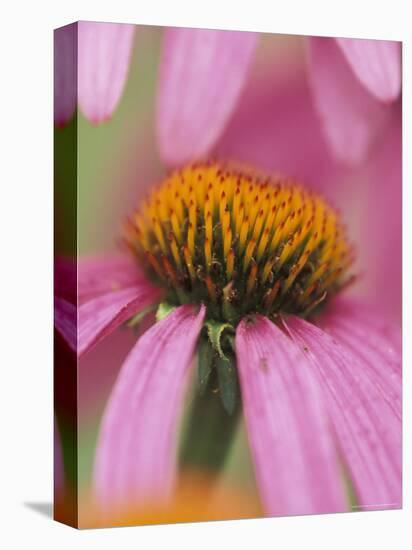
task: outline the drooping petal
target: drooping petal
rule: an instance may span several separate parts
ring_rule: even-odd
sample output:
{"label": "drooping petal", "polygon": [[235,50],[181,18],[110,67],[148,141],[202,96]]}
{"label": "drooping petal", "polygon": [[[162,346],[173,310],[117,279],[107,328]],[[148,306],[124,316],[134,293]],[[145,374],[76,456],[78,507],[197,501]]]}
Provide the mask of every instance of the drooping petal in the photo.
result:
{"label": "drooping petal", "polygon": [[304,71],[303,60],[294,62],[299,65],[292,70],[269,67],[263,77],[256,71],[248,81],[231,119],[212,152],[216,157],[234,159],[247,165],[255,166],[267,171],[275,171],[297,179],[320,191],[328,193],[339,178],[341,169],[331,156],[319,118],[313,104],[312,97]]}
{"label": "drooping petal", "polygon": [[236,351],[241,385],[243,406],[259,490],[268,515],[322,513],[346,510],[348,506],[343,495],[343,481],[328,419],[323,406],[323,400],[310,365],[297,345],[266,318],[257,316],[253,323],[242,321],[236,333]]}
{"label": "drooping petal", "polygon": [[[354,486],[360,508],[374,509],[397,508],[401,506],[402,495],[401,460],[401,423],[388,401],[384,399],[372,370],[368,364],[370,357],[360,357],[358,352],[345,345],[344,341],[331,336],[316,326],[296,317],[289,317],[283,321],[291,336],[302,348],[304,353],[313,366],[324,392],[328,405],[328,412],[332,420],[341,451]],[[385,361],[382,357],[381,369],[385,368]],[[363,349],[367,347],[367,342],[363,342]]]}
{"label": "drooping petal", "polygon": [[59,333],[74,352],[77,348],[77,310],[75,305],[62,298],[55,297],[54,302],[54,325]]}
{"label": "drooping petal", "polygon": [[385,102],[390,102],[395,100],[399,95],[401,88],[401,43],[393,41],[362,39],[355,39],[337,38],[336,41],[341,49],[355,74],[359,80],[366,88],[371,93],[379,100]]}
{"label": "drooping petal", "polygon": [[77,101],[77,24],[71,24],[54,31],[54,121],[57,126],[62,126],[70,120],[74,113]]}
{"label": "drooping petal", "polygon": [[134,286],[138,283],[145,284],[150,288],[150,282],[145,279],[144,275],[135,262],[129,255],[123,254],[114,254],[112,255],[90,256],[80,259],[78,265],[78,286],[79,304],[103,294]]}
{"label": "drooping petal", "polygon": [[113,113],[120,99],[126,81],[133,42],[135,25],[123,24],[88,22],[78,22],[78,99],[81,110],[88,120],[94,124],[106,121]]}
{"label": "drooping petal", "polygon": [[353,72],[342,52],[333,38],[309,38],[309,76],[315,105],[319,113],[332,151],[337,159],[348,164],[356,164],[363,160],[379,136],[379,132],[389,114],[388,109],[384,106],[365,89]]}
{"label": "drooping petal", "polygon": [[[373,308],[369,307],[358,298],[343,296],[338,296],[327,307],[319,319],[321,326],[335,327],[350,330],[351,334],[359,340],[359,345],[363,340],[366,346],[375,349],[384,360],[389,372],[394,373],[401,374],[402,364],[402,344],[400,328],[395,324],[390,322],[384,317],[378,314]],[[371,350],[358,350],[365,353]]]}
{"label": "drooping petal", "polygon": [[[402,411],[402,388],[400,364],[385,356],[384,354],[391,355],[393,351],[390,343],[382,337],[382,333],[358,321],[357,316],[343,318],[338,312],[329,312],[321,318],[320,326],[352,354],[358,357],[358,361],[362,369],[361,376],[367,378],[376,391],[392,410],[397,419],[401,421]],[[395,419],[389,416],[390,420],[397,424]]]}
{"label": "drooping petal", "polygon": [[161,61],[157,108],[157,129],[160,152],[164,162],[173,165],[178,165],[207,154],[220,135],[234,109],[246,79],[248,69],[257,40],[256,34],[247,32],[170,28],[165,31]]}
{"label": "drooping petal", "polygon": [[159,290],[150,285],[147,285],[143,280],[141,284],[121,290],[107,293],[88,301],[79,307],[78,314],[79,319],[78,330],[78,345],[77,352],[79,356],[88,351],[102,339],[107,336],[120,325],[149,305],[154,304],[159,297]]}
{"label": "drooping petal", "polygon": [[96,452],[94,475],[94,488],[97,504],[104,513],[128,509],[129,504],[139,504],[149,501],[159,505],[169,498],[173,483],[175,464],[175,444],[174,433],[180,410],[187,374],[190,367],[197,339],[201,329],[205,312],[204,307],[196,314],[191,306],[181,306],[154,325],[141,337],[126,359],[111,395],[102,422]]}
{"label": "drooping petal", "polygon": [[382,316],[400,323],[402,307],[402,117],[401,106],[396,104],[391,122],[385,130],[385,135],[381,145],[374,152],[361,177],[364,184],[364,195],[358,198],[360,206],[360,229],[357,239],[362,264],[357,267],[365,273],[360,281],[362,294],[378,309]]}

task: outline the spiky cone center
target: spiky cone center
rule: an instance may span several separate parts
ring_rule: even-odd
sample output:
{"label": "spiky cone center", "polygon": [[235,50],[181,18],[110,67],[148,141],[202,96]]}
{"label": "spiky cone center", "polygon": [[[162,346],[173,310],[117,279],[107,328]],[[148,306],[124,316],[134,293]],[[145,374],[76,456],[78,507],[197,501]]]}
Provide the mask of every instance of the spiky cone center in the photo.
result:
{"label": "spiky cone center", "polygon": [[148,276],[166,289],[168,301],[173,304],[205,303],[209,318],[235,325],[248,313],[261,313],[272,318],[281,313],[290,313],[307,316],[349,282],[348,269],[353,260],[353,251],[348,241],[338,213],[322,198],[289,179],[282,177],[264,177],[252,171],[235,168],[217,163],[203,163],[185,167],[174,172],[155,188],[140,207],[127,221],[124,232],[124,241],[146,271]]}

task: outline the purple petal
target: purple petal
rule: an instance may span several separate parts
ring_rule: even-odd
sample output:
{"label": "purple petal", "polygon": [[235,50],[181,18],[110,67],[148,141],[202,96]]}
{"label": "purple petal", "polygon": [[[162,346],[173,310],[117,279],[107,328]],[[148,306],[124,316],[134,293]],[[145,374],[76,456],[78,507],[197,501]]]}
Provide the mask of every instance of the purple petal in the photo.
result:
{"label": "purple petal", "polygon": [[322,398],[310,366],[298,346],[267,318],[257,316],[252,324],[242,320],[236,334],[236,349],[242,394],[242,400],[257,480],[264,506],[268,515],[322,513],[347,510],[344,496],[342,476],[327,417],[323,408]]}
{"label": "purple petal", "polygon": [[74,113],[77,101],[77,24],[71,24],[54,31],[54,121],[57,126],[61,126],[70,120]]}
{"label": "purple petal", "polygon": [[[345,345],[343,339],[335,339],[317,327],[297,317],[290,317],[283,321],[293,339],[301,346],[308,359],[312,364],[322,386],[328,403],[328,409],[344,459],[354,486],[359,504],[363,509],[396,508],[401,507],[402,493],[401,464],[401,423],[388,401],[383,398],[381,382],[368,364],[372,357],[368,355],[368,342],[364,341],[359,351]],[[382,370],[387,366],[383,356],[380,364],[376,369]]]}
{"label": "purple petal", "polygon": [[141,311],[149,305],[155,303],[159,296],[159,291],[152,286],[142,281],[142,283],[133,287],[105,294],[91,300],[80,306],[78,314],[79,318],[78,335],[78,355],[80,356],[89,350],[101,340],[112,332],[120,325],[137,313]]}
{"label": "purple petal", "polygon": [[69,346],[75,351],[77,348],[77,310],[75,305],[62,298],[56,297],[54,301],[54,326]]}
{"label": "purple petal", "polygon": [[350,164],[359,163],[367,154],[372,146],[376,141],[388,115],[388,111],[379,101],[372,97],[355,76],[335,40],[328,38],[309,38],[309,61],[310,71],[309,75],[315,104],[323,123],[325,132],[332,151],[338,160]]}
{"label": "purple petal", "polygon": [[113,113],[120,99],[126,81],[133,43],[135,25],[126,24],[102,23],[90,22],[78,22],[78,29],[78,99],[80,107],[83,113],[90,122],[97,124],[107,120]]}
{"label": "purple petal", "polygon": [[358,39],[352,39],[338,38],[336,41],[344,54],[347,60],[358,79],[366,88],[371,93],[379,100],[385,102],[390,102],[395,100],[399,96],[401,89],[401,43],[393,41]]}
{"label": "purple petal", "polygon": [[257,40],[256,34],[247,32],[170,28],[165,31],[161,60],[159,90],[157,109],[157,128],[160,152],[165,162],[175,166],[200,157],[208,153],[224,128],[241,93]]}
{"label": "purple petal", "polygon": [[140,504],[147,501],[153,501],[159,504],[168,498],[172,489],[175,469],[175,431],[190,366],[205,314],[204,306],[197,315],[191,306],[181,306],[154,325],[141,337],[126,359],[111,395],[103,418],[96,453],[94,475],[94,488],[98,506],[105,512],[127,508],[128,504]]}
{"label": "purple petal", "polygon": [[[132,258],[125,254],[114,254],[112,255],[90,256],[80,259],[78,265],[78,284],[79,302],[81,303],[96,297],[102,294],[127,288],[143,283],[145,279],[144,275]],[[147,287],[151,287],[149,281],[146,282]]]}

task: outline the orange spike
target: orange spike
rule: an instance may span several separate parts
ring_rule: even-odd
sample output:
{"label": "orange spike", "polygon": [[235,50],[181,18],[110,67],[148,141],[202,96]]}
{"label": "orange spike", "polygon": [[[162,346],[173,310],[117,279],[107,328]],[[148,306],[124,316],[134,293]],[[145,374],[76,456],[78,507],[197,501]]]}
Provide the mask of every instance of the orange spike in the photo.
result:
{"label": "orange spike", "polygon": [[243,268],[246,272],[246,270],[250,262],[256,243],[254,239],[250,240],[246,248],[245,256],[244,257]]}
{"label": "orange spike", "polygon": [[187,245],[190,253],[193,258],[195,251],[195,226],[191,223],[189,223]]}
{"label": "orange spike", "polygon": [[225,233],[224,238],[224,256],[226,257],[228,254],[229,250],[231,246],[232,240],[232,232],[230,228],[231,227],[228,227]]}
{"label": "orange spike", "polygon": [[153,218],[153,222],[154,230],[157,240],[163,253],[166,254],[167,252],[167,248],[163,233],[162,227],[156,218]]}
{"label": "orange spike", "polygon": [[213,302],[216,302],[216,297],[217,299],[216,292],[216,288],[210,276],[211,275],[208,275],[205,280],[205,281],[209,295]]}
{"label": "orange spike", "polygon": [[226,261],[227,279],[228,280],[232,279],[234,267],[235,253],[233,249],[230,249],[227,255]]}
{"label": "orange spike", "polygon": [[165,270],[169,278],[170,279],[174,286],[178,286],[178,278],[176,273],[172,265],[166,256],[162,256],[162,262]]}
{"label": "orange spike", "polygon": [[257,241],[260,235],[262,228],[264,220],[264,211],[262,208],[259,212],[258,216],[257,216],[253,232],[253,238]]}
{"label": "orange spike", "polygon": [[258,261],[260,261],[264,253],[269,239],[270,229],[267,227],[264,231],[262,236],[259,242],[257,253],[257,257]]}
{"label": "orange spike", "polygon": [[173,257],[178,267],[181,267],[182,264],[175,236],[174,236],[172,232],[169,236],[170,247],[172,252]]}
{"label": "orange spike", "polygon": [[171,218],[171,222],[173,231],[176,238],[179,243],[183,242],[182,241],[181,230],[181,226],[178,221],[176,213],[172,210]]}
{"label": "orange spike", "polygon": [[272,269],[276,262],[278,258],[274,256],[271,258],[266,262],[262,271],[262,275],[261,280],[262,280],[262,284],[265,284],[272,270]]}
{"label": "orange spike", "polygon": [[246,289],[247,294],[250,294],[252,290],[256,283],[256,278],[258,267],[257,265],[253,260],[250,272],[248,277],[247,284],[247,291]]}
{"label": "orange spike", "polygon": [[241,230],[240,229],[239,244],[240,248],[243,252],[248,234],[249,224],[249,218],[246,216],[242,223]]}
{"label": "orange spike", "polygon": [[187,268],[192,282],[196,279],[196,274],[193,265],[193,259],[191,254],[187,245],[184,245],[183,250],[183,252]]}
{"label": "orange spike", "polygon": [[264,303],[266,311],[270,310],[277,295],[280,287],[280,280],[277,280],[273,287],[265,294],[264,299]]}
{"label": "orange spike", "polygon": [[209,210],[206,214],[205,225],[205,231],[206,239],[208,239],[212,244],[213,233],[212,220],[212,216],[210,211]]}
{"label": "orange spike", "polygon": [[155,256],[149,251],[147,250],[145,253],[147,259],[154,270],[161,279],[164,279],[164,272]]}
{"label": "orange spike", "polygon": [[211,243],[209,239],[207,237],[205,240],[205,257],[207,270],[209,270],[211,266],[212,262],[212,254]]}

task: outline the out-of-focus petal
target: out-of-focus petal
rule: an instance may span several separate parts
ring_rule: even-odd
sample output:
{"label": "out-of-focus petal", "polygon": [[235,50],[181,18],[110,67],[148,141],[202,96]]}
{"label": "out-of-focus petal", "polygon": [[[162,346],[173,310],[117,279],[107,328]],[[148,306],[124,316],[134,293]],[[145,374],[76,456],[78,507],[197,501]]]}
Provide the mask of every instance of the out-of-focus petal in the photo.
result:
{"label": "out-of-focus petal", "polygon": [[136,286],[104,294],[85,303],[79,307],[78,314],[78,347],[77,352],[79,356],[88,351],[102,339],[107,336],[120,325],[133,316],[151,304],[155,303],[159,296],[159,291],[151,285],[147,285],[144,280]]}
{"label": "out-of-focus petal", "polygon": [[402,125],[401,108],[395,110],[391,123],[387,126],[382,144],[375,150],[362,175],[364,187],[364,195],[358,198],[361,210],[360,229],[357,241],[361,263],[359,268],[364,274],[360,281],[362,293],[378,310],[383,316],[400,322],[402,307]]}
{"label": "out-of-focus petal", "polygon": [[212,152],[217,157],[233,159],[269,171],[276,171],[295,178],[322,192],[329,193],[335,182],[340,176],[340,167],[334,162],[329,150],[319,118],[313,104],[312,97],[302,65],[296,69],[289,71],[286,77],[278,74],[273,70],[262,78],[254,74],[248,81],[228,126]]}
{"label": "out-of-focus petal", "polygon": [[323,406],[323,399],[311,366],[297,345],[266,318],[257,316],[253,323],[242,321],[236,333],[236,350],[242,393],[242,401],[257,480],[264,506],[269,515],[322,513],[346,510],[348,506],[344,496],[342,476],[328,419]]}
{"label": "out-of-focus petal", "polygon": [[186,385],[186,380],[205,313],[204,307],[196,314],[191,306],[181,306],[154,325],[140,338],[123,365],[107,406],[102,422],[96,453],[94,473],[94,490],[97,504],[103,513],[126,510],[130,504],[139,505],[148,501],[160,505],[169,497],[173,486],[175,463],[175,430]]}
{"label": "out-of-focus petal", "polygon": [[[360,508],[371,509],[399,508],[402,502],[401,435],[401,423],[394,410],[382,396],[379,378],[369,364],[371,357],[367,352],[368,340],[363,341],[363,357],[359,356],[358,352],[345,345],[344,341],[331,336],[316,326],[296,317],[289,317],[283,321],[291,336],[300,346],[316,372],[328,403],[328,412],[333,423],[341,452],[353,483]],[[381,358],[380,371],[387,367],[385,359]]]}
{"label": "out-of-focus petal", "polygon": [[55,297],[54,304],[54,326],[69,346],[75,351],[77,348],[77,310],[75,305],[62,298]]}
{"label": "out-of-focus petal", "polygon": [[54,121],[57,126],[61,126],[70,120],[74,113],[77,101],[77,24],[71,24],[54,31]]}
{"label": "out-of-focus petal", "polygon": [[375,310],[357,298],[345,296],[337,296],[327,307],[319,318],[319,322],[324,326],[342,327],[351,331],[351,334],[359,339],[359,343],[365,339],[371,348],[374,348],[384,360],[386,365],[391,367],[387,371],[400,373],[402,368],[402,347],[401,330],[397,325],[389,321]]}
{"label": "out-of-focus petal", "polygon": [[[128,254],[115,254],[111,255],[102,255],[90,256],[80,259],[78,265],[78,288],[79,302],[82,303],[105,293],[131,287],[143,282],[145,277],[134,260]],[[147,287],[151,287],[149,281],[146,282]]]}
{"label": "out-of-focus petal", "polygon": [[348,164],[356,164],[363,160],[379,136],[379,132],[389,114],[388,109],[369,93],[354,74],[335,39],[314,37],[308,40],[309,46],[309,76],[315,105],[321,118],[332,151],[338,160]]}
{"label": "out-of-focus petal", "polygon": [[366,376],[381,397],[393,411],[396,417],[401,421],[402,409],[401,351],[394,344],[391,335],[391,327],[387,327],[385,321],[375,322],[368,322],[372,316],[368,315],[360,316],[358,311],[362,309],[362,304],[356,300],[346,300],[340,299],[338,304],[328,308],[320,318],[317,324],[357,357],[362,366],[361,376]]}
{"label": "out-of-focus petal", "polygon": [[248,69],[257,40],[256,34],[247,32],[170,28],[165,31],[161,61],[157,108],[157,129],[160,152],[164,162],[173,165],[178,165],[200,157],[208,153],[220,135],[233,111],[246,79]]}
{"label": "out-of-focus petal", "polygon": [[336,41],[341,49],[355,74],[359,80],[366,88],[371,93],[379,100],[385,102],[390,102],[395,100],[399,96],[401,88],[401,43],[393,41],[362,39],[355,39],[337,38]]}
{"label": "out-of-focus petal", "polygon": [[78,22],[78,99],[81,110],[87,119],[95,125],[107,120],[113,113],[120,99],[126,81],[133,42],[135,25],[123,24],[88,22]]}

